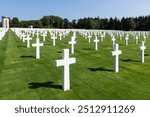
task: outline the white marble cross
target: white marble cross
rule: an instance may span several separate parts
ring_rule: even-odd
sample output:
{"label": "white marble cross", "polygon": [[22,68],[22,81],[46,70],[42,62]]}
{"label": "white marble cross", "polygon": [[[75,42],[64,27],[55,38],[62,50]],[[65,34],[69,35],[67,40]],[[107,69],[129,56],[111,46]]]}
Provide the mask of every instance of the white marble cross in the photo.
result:
{"label": "white marble cross", "polygon": [[122,40],[122,34],[120,32],[120,40]]}
{"label": "white marble cross", "polygon": [[25,42],[25,36],[26,36],[24,32],[23,32],[22,36],[23,38],[23,42]]}
{"label": "white marble cross", "polygon": [[45,31],[42,35],[43,39],[44,42],[45,40],[45,38],[47,34]]}
{"label": "white marble cross", "polygon": [[105,41],[104,40],[104,34],[101,34],[101,42]]}
{"label": "white marble cross", "polygon": [[36,31],[37,38],[39,38],[39,33],[40,32]]}
{"label": "white marble cross", "polygon": [[85,39],[87,39],[87,35],[89,34],[85,33]]}
{"label": "white marble cross", "polygon": [[129,35],[126,35],[125,40],[125,45],[128,46]]}
{"label": "white marble cross", "polygon": [[31,47],[36,47],[36,59],[40,59],[40,46],[43,46],[45,44],[41,43],[40,42],[39,38],[36,38],[36,43],[31,45],[33,46]]}
{"label": "white marble cross", "polygon": [[55,46],[56,41],[54,41],[58,38],[54,35],[56,34],[52,34],[51,40],[52,38],[53,42],[53,46]]}
{"label": "white marble cross", "polygon": [[34,37],[35,31],[32,31],[32,37]]}
{"label": "white marble cross", "polygon": [[98,50],[98,44],[99,40],[97,39],[97,35],[95,35],[95,41],[94,39],[95,45],[95,50]]}
{"label": "white marble cross", "polygon": [[70,64],[76,63],[76,58],[69,58],[69,49],[63,49],[63,51],[62,60],[56,60],[56,65],[57,67],[62,66],[63,66],[63,90],[65,91],[70,90],[70,67],[69,69]]}
{"label": "white marble cross", "polygon": [[119,49],[119,45],[117,44],[115,44],[114,49],[114,51],[112,51],[112,56],[116,56],[114,58],[114,70],[117,74],[119,71],[119,55],[123,53],[122,52],[121,50],[117,50]]}
{"label": "white marble cross", "polygon": [[112,42],[112,47],[114,47],[115,43],[116,40],[114,36],[112,34],[112,40],[111,38]]}
{"label": "white marble cross", "polygon": [[75,38],[73,37],[72,37],[70,42],[69,40],[69,44],[71,44],[71,54],[74,54],[74,44],[76,44]]}
{"label": "white marble cross", "polygon": [[146,48],[146,46],[144,46],[144,41],[141,42],[140,51],[141,51],[140,54],[141,58],[140,56],[140,60],[143,64],[144,62],[144,51]]}
{"label": "white marble cross", "polygon": [[27,48],[30,48],[30,40],[32,40],[32,37],[31,39],[28,33],[27,38],[24,39],[27,40]]}
{"label": "white marble cross", "polygon": [[146,41],[146,36],[147,35],[143,34],[143,39],[145,43]]}
{"label": "white marble cross", "polygon": [[59,32],[59,35],[61,41],[62,39],[62,32]]}
{"label": "white marble cross", "polygon": [[135,39],[135,44],[138,44],[138,36],[136,36]]}
{"label": "white marble cross", "polygon": [[90,44],[91,41],[91,37],[92,37],[90,33],[89,32],[88,38]]}

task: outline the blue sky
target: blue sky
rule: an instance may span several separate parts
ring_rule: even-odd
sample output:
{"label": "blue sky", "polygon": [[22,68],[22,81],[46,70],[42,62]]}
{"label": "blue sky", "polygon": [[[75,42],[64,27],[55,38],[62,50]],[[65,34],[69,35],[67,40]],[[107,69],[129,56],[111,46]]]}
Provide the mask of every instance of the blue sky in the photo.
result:
{"label": "blue sky", "polygon": [[67,18],[70,20],[82,18],[87,17],[95,17],[99,16],[101,18],[106,18],[115,17],[119,18],[126,17],[133,17],[137,16],[150,15],[150,0],[1,0],[0,3],[0,16],[8,16],[11,18],[16,16],[17,17],[21,20],[39,19],[46,15],[54,15],[59,16],[63,18]]}

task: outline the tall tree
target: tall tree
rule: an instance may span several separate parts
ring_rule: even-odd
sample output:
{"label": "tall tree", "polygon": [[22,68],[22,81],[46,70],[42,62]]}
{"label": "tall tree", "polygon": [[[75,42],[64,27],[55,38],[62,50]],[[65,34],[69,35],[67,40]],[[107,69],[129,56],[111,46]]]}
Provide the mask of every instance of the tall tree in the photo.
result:
{"label": "tall tree", "polygon": [[67,28],[69,28],[69,21],[66,17],[63,21],[64,21],[64,26],[65,30]]}
{"label": "tall tree", "polygon": [[48,28],[50,28],[50,17],[48,16],[44,16],[41,20],[43,27]]}
{"label": "tall tree", "polygon": [[20,23],[18,18],[17,17],[13,17],[15,18],[12,18],[11,22],[11,26],[14,27],[20,27]]}

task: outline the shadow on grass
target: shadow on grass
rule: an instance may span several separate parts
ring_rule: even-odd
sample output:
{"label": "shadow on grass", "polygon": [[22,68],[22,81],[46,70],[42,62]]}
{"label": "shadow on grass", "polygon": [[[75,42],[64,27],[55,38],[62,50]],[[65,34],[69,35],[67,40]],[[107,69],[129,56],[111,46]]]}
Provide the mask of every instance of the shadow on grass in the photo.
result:
{"label": "shadow on grass", "polygon": [[58,53],[62,53],[62,51],[57,51]]}
{"label": "shadow on grass", "polygon": [[89,70],[93,72],[100,71],[104,71],[113,72],[113,70],[109,69],[107,69],[100,67],[98,68],[88,68]]}
{"label": "shadow on grass", "polygon": [[150,56],[150,54],[144,54],[144,56]]}
{"label": "shadow on grass", "polygon": [[93,50],[95,49],[87,48],[83,48],[83,50]]}
{"label": "shadow on grass", "polygon": [[34,56],[20,56],[20,58],[37,58]]}
{"label": "shadow on grass", "polygon": [[46,45],[52,45],[50,44],[43,44]]}
{"label": "shadow on grass", "polygon": [[61,89],[62,89],[62,86],[60,85],[56,85],[52,82],[44,82],[42,83],[35,82],[27,84],[29,85],[29,89],[35,89],[43,87],[48,88]]}
{"label": "shadow on grass", "polygon": [[18,42],[22,42],[20,41],[15,41]]}
{"label": "shadow on grass", "polygon": [[16,46],[20,48],[22,47],[22,48],[27,46]]}
{"label": "shadow on grass", "polygon": [[141,61],[129,59],[121,59],[121,61],[126,62],[139,62]]}

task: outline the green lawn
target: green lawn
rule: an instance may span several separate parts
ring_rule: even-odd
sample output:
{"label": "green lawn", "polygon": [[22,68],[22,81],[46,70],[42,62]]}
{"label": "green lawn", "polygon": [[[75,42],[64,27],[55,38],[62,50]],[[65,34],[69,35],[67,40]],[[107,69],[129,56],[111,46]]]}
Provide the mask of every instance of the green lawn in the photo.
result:
{"label": "green lawn", "polygon": [[[62,67],[57,68],[55,65],[55,60],[62,58],[62,49],[70,48],[68,42],[71,38],[71,33],[65,38],[61,41],[56,39],[56,47],[52,46],[52,41],[49,35],[46,39],[45,46],[41,47],[41,59],[36,61],[35,56],[35,48],[26,48],[26,43],[23,43],[10,29],[0,43],[0,99],[25,100],[47,100],[51,99],[76,100],[80,99],[83,100],[87,99],[106,100],[123,100],[127,99],[141,100],[150,99],[150,40],[148,40],[146,44],[147,48],[145,51],[145,63],[143,64],[139,62],[139,45],[134,45],[134,41],[131,37],[129,41],[129,46],[125,47],[125,41],[116,40],[119,45],[119,49],[122,50],[122,55],[120,55],[120,72],[117,74],[113,72],[113,58],[111,54],[112,49],[112,45],[109,34],[105,37],[107,37],[104,41],[99,43],[99,50],[97,51],[94,50],[94,46],[93,39],[89,45],[88,40],[85,39],[78,34],[76,39],[77,43],[75,46],[75,54],[69,56],[77,58],[77,63],[70,66],[71,76],[71,90],[66,92],[62,91]],[[30,42],[35,44],[35,38]]]}

